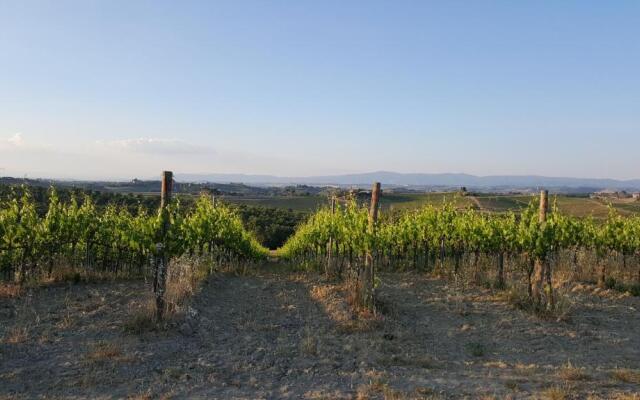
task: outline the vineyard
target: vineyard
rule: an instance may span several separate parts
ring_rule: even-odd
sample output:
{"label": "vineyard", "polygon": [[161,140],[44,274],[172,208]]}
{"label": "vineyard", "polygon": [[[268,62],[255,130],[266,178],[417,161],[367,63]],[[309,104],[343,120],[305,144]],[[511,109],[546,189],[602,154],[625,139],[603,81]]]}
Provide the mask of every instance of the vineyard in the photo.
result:
{"label": "vineyard", "polygon": [[4,280],[23,282],[53,274],[56,268],[69,267],[76,270],[108,273],[114,276],[132,277],[149,275],[153,269],[158,255],[157,242],[166,243],[166,251],[169,258],[178,257],[185,254],[204,256],[216,263],[233,263],[263,259],[268,251],[249,233],[245,230],[238,216],[222,204],[214,205],[210,197],[202,195],[188,214],[181,209],[179,201],[169,204],[166,211],[169,222],[165,237],[161,237],[162,213],[152,214],[142,207],[134,215],[125,208],[110,205],[100,212],[89,197],[82,199],[73,198],[66,205],[60,202],[53,188],[50,193],[50,202],[45,215],[39,217],[29,190],[25,188],[16,188],[14,197],[0,203],[0,274]]}
{"label": "vineyard", "polygon": [[[161,398],[165,397],[244,398],[444,399],[455,398],[529,398],[542,399],[605,398],[612,390],[626,397],[640,381],[637,327],[640,287],[640,216],[621,216],[612,207],[606,220],[574,217],[562,213],[544,191],[520,212],[486,213],[451,202],[398,212],[379,209],[380,185],[374,185],[368,206],[352,196],[334,199],[311,215],[277,251],[268,251],[244,225],[236,211],[204,193],[188,210],[171,193],[171,173],[165,173],[159,211],[112,205],[100,208],[87,196],[61,201],[54,189],[49,192],[47,210],[38,210],[28,187],[17,187],[0,202],[0,279],[21,290],[0,292],[0,358],[0,396],[103,398]],[[188,289],[188,299],[176,306],[166,288],[167,275],[204,268],[204,276]],[[32,375],[46,375],[35,387],[29,382]],[[571,294],[571,317],[563,296]],[[38,286],[52,279],[62,285]]]}
{"label": "vineyard", "polygon": [[370,218],[368,210],[357,205],[355,201],[347,200],[346,205],[319,210],[280,250],[280,255],[296,264],[312,265],[340,275],[355,265],[362,265],[369,254],[378,268],[391,271],[412,268],[420,271],[431,272],[454,279],[470,275],[478,283],[484,283],[499,288],[526,283],[528,293],[538,303],[552,307],[553,274],[561,270],[570,273],[575,279],[597,282],[599,286],[629,288],[636,294],[640,293],[640,217],[623,217],[611,209],[609,217],[603,222],[588,218],[569,217],[559,212],[555,206],[547,213],[547,194],[543,191],[540,208],[533,200],[522,213],[484,214],[471,209],[455,209],[451,203],[438,207],[428,206],[416,211],[378,221],[374,229],[367,229]]}
{"label": "vineyard", "polygon": [[[448,202],[439,207],[429,205],[414,211],[383,215],[371,222],[370,210],[361,206],[352,198],[316,211],[276,253],[294,265],[320,269],[335,277],[342,277],[367,264],[367,258],[378,269],[391,271],[411,269],[434,273],[456,280],[469,275],[478,283],[490,284],[497,288],[526,284],[528,292],[537,302],[552,305],[553,272],[570,272],[575,279],[597,282],[600,286],[628,288],[637,294],[640,283],[640,216],[623,217],[612,208],[606,221],[566,216],[553,205],[548,213],[546,193],[542,193],[540,208],[533,200],[522,213],[486,214],[470,208],[460,209]],[[39,216],[28,188],[14,188],[14,194],[0,204],[0,273],[4,280],[21,282],[54,274],[61,266],[122,276],[143,276],[152,274],[160,257],[158,243],[163,242],[163,257],[170,259],[186,254],[205,256],[214,264],[229,264],[264,259],[269,252],[243,227],[238,216],[222,204],[215,205],[211,197],[202,194],[191,211],[183,212],[179,201],[171,202],[155,216],[140,206],[137,213],[130,213],[126,208],[110,205],[99,212],[89,197],[61,203],[54,188],[50,192],[48,209],[44,215]],[[163,215],[168,229],[163,233]],[[371,272],[369,279],[375,286],[375,278]]]}

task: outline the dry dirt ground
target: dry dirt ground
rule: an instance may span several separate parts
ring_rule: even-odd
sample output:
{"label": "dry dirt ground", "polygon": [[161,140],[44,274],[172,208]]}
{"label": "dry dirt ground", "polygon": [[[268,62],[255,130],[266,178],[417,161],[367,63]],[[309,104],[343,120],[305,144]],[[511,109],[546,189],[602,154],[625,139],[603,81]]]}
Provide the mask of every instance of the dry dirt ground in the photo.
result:
{"label": "dry dirt ground", "polygon": [[595,293],[589,288],[576,288],[569,296],[574,305],[569,318],[561,321],[543,321],[503,303],[485,289],[459,289],[444,282],[414,273],[384,274],[379,288],[382,316],[363,321],[352,316],[341,289],[318,276],[264,268],[247,276],[221,275],[211,276],[193,300],[189,317],[164,330],[141,333],[126,333],[122,326],[147,295],[147,286],[142,282],[65,285],[34,289],[14,298],[0,299],[0,399],[45,398],[125,398],[312,399],[439,398],[640,399],[640,299]]}

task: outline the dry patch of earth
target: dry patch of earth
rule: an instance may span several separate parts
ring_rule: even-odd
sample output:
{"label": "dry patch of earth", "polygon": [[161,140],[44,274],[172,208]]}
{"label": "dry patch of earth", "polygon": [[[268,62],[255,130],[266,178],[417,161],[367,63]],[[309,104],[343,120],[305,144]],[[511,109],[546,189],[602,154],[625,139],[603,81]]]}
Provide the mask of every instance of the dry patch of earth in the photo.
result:
{"label": "dry patch of earth", "polygon": [[0,399],[47,398],[110,398],[327,399],[445,399],[449,398],[620,399],[640,399],[640,299],[631,297],[613,298],[578,289],[569,294],[573,307],[568,320],[543,321],[498,301],[491,291],[458,288],[416,273],[381,274],[382,285],[378,288],[381,314],[364,318],[351,314],[343,289],[315,275],[286,272],[266,268],[249,276],[212,275],[194,298],[187,317],[163,330],[135,333],[122,328],[130,324],[131,314],[145,305],[149,287],[142,282],[65,285],[28,290],[13,296],[0,297]]}

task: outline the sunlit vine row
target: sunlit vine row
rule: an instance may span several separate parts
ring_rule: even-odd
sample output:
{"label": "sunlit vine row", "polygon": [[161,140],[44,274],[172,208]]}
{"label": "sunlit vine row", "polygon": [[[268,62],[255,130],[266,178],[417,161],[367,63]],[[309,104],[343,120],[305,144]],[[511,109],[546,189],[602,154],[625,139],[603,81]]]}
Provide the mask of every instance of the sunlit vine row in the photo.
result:
{"label": "sunlit vine row", "polygon": [[[355,202],[336,207],[333,213],[327,208],[321,209],[304,224],[298,230],[280,250],[282,256],[299,264],[312,264],[321,265],[325,261],[331,244],[331,253],[333,257],[348,265],[362,258],[368,251],[374,255],[379,266],[396,267],[412,266],[419,269],[435,269],[447,262],[455,272],[465,260],[473,263],[482,257],[500,260],[498,265],[502,265],[504,257],[525,259],[525,270],[536,260],[545,260],[556,257],[562,251],[587,251],[594,254],[596,263],[612,255],[619,255],[625,260],[629,257],[637,260],[640,253],[640,216],[624,217],[611,210],[608,218],[604,221],[597,221],[592,218],[577,218],[561,214],[554,205],[544,224],[539,222],[537,202],[532,201],[530,205],[519,213],[494,214],[484,213],[471,209],[456,209],[450,203],[441,207],[427,206],[421,209],[407,212],[394,219],[383,216],[374,231],[367,231],[367,210],[357,206]],[[640,283],[640,267],[635,274],[635,280]],[[599,279],[607,279],[601,270]]]}
{"label": "sunlit vine row", "polygon": [[[34,201],[28,189],[23,188],[8,199],[0,202],[0,277],[6,280],[19,280],[53,274],[61,267],[80,268],[117,274],[141,274],[151,266],[159,236],[159,217],[140,207],[137,213],[131,213],[126,208],[110,205],[100,212],[89,196],[82,199],[73,198],[66,204],[61,203],[55,191],[51,190],[48,209],[45,215],[38,215]],[[186,253],[212,256],[217,260],[253,260],[265,257],[268,252],[243,228],[240,217],[223,205],[214,205],[209,197],[202,196],[191,211],[184,212],[177,201],[168,205],[171,222],[167,242],[170,256],[175,257]]]}

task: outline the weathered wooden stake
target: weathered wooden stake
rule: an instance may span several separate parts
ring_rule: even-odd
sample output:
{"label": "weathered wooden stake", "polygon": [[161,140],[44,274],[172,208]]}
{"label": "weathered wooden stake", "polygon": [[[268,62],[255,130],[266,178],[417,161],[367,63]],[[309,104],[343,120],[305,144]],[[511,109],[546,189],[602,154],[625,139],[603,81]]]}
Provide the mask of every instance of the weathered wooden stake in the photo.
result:
{"label": "weathered wooden stake", "polygon": [[166,282],[168,266],[167,241],[167,235],[169,228],[170,221],[167,206],[170,203],[173,186],[173,175],[171,171],[164,171],[162,175],[161,198],[161,202],[159,214],[160,222],[160,230],[157,244],[156,245],[156,264],[154,282],[154,289],[156,300],[156,317],[158,321],[162,321],[165,304],[164,297],[166,289]]}
{"label": "weathered wooden stake", "polygon": [[548,190],[541,190],[540,195],[539,216],[539,222],[541,223],[545,223],[546,221],[548,210]]}
{"label": "weathered wooden stake", "polygon": [[379,182],[373,183],[372,191],[370,208],[369,217],[369,228],[372,232],[375,228],[375,224],[377,220],[379,205],[379,199],[381,186]]}
{"label": "weathered wooden stake", "polygon": [[[546,289],[548,293],[547,305],[551,305],[553,303],[553,299],[551,283],[551,273],[548,260],[539,258],[536,258],[534,266],[533,277],[531,284],[530,292],[533,300],[536,306],[543,306],[543,291]],[[540,193],[539,214],[539,222],[542,227],[546,222],[548,210],[548,191],[543,189]]]}
{"label": "weathered wooden stake", "polygon": [[161,192],[161,209],[165,209],[166,205],[170,202],[173,186],[173,175],[171,171],[163,171],[162,175]]}
{"label": "weathered wooden stake", "polygon": [[[362,307],[375,312],[375,301],[374,292],[375,272],[372,248],[366,253],[364,268],[360,275],[359,290],[360,290],[359,297]],[[373,183],[368,222],[368,227],[369,233],[374,234],[378,215],[380,191],[381,187],[379,182]]]}

